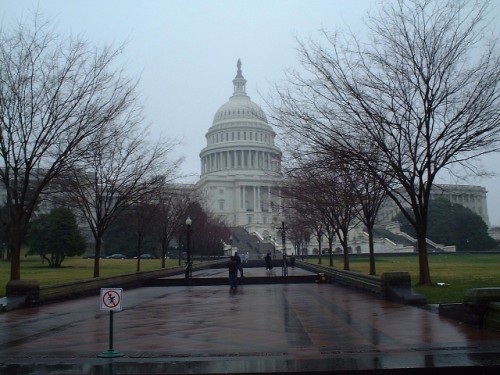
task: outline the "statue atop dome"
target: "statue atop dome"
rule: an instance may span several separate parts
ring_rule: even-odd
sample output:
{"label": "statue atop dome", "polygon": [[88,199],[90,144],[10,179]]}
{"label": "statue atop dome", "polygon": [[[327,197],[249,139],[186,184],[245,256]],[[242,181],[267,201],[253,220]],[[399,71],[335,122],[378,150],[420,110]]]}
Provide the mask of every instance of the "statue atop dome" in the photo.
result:
{"label": "statue atop dome", "polygon": [[234,80],[233,79],[234,90],[233,95],[236,96],[246,96],[246,91],[245,87],[246,83],[246,79],[243,77],[241,69],[241,61],[242,60],[238,59],[237,64],[237,74]]}
{"label": "statue atop dome", "polygon": [[242,60],[238,59],[237,64],[237,68],[238,68],[237,72],[237,76],[242,76],[241,67],[242,63],[241,65],[241,61]]}

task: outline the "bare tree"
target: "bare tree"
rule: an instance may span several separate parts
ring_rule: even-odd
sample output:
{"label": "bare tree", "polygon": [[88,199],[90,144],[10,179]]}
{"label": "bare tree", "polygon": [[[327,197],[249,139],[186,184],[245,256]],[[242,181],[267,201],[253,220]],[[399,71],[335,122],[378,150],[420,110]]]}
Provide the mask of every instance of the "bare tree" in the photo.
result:
{"label": "bare tree", "polygon": [[94,277],[99,277],[99,261],[101,253],[102,239],[106,231],[124,210],[138,203],[152,198],[157,190],[161,189],[165,180],[173,181],[180,160],[169,161],[168,156],[177,143],[160,139],[153,143],[148,141],[143,129],[140,128],[136,116],[128,116],[115,124],[110,131],[100,132],[91,141],[92,147],[88,147],[88,153],[78,162],[67,176],[65,193],[70,201],[77,206],[91,230],[95,240]]}
{"label": "bare tree", "polygon": [[287,221],[287,225],[289,228],[289,232],[287,238],[292,242],[297,256],[305,256],[304,251],[309,243],[310,242],[311,232],[308,226],[307,218],[303,214],[304,209],[298,207],[294,207],[294,208],[290,210],[289,216]]}
{"label": "bare tree", "polygon": [[[223,255],[223,242],[229,242],[230,233],[229,230],[221,219],[213,215],[205,210],[199,201],[192,200],[187,209],[187,213],[192,220],[190,239],[190,251],[192,256],[196,254],[201,257],[205,255]],[[185,232],[186,227],[185,224],[183,232]],[[185,216],[182,221],[185,222]]]}
{"label": "bare tree", "polygon": [[157,203],[158,215],[156,229],[156,235],[159,241],[161,249],[161,267],[165,269],[165,260],[168,248],[171,242],[175,237],[179,233],[185,228],[185,221],[188,215],[187,210],[193,198],[193,190],[183,186],[177,186],[170,184],[165,184],[157,192]]}
{"label": "bare tree", "polygon": [[140,267],[143,250],[143,245],[147,238],[151,238],[153,231],[153,225],[159,219],[158,215],[159,213],[156,206],[154,204],[152,199],[148,199],[149,197],[145,196],[144,198],[134,204],[125,211],[124,217],[125,227],[132,233],[135,238],[136,244],[136,254],[137,258],[136,265],[136,272],[140,272]]}
{"label": "bare tree", "polygon": [[307,198],[312,196],[317,192],[305,191],[306,187],[293,178],[288,173],[287,184],[281,188],[282,200],[287,202],[287,210],[288,214],[287,225],[290,231],[287,238],[295,244],[301,245],[306,239],[309,243],[312,236],[316,239],[318,246],[318,264],[322,264],[322,253],[324,230],[324,226],[323,213],[313,201]]}
{"label": "bare tree", "polygon": [[[348,199],[355,199],[353,206],[355,215],[359,221],[363,223],[368,234],[369,259],[370,269],[370,275],[376,275],[374,248],[374,228],[378,212],[382,203],[387,196],[386,191],[387,187],[391,185],[390,175],[384,174],[376,176],[372,174],[377,172],[373,170],[366,170],[364,165],[356,163],[356,160],[352,160],[339,153],[335,153],[329,156],[337,168],[337,172],[340,173],[348,188]],[[359,150],[364,149],[366,153],[367,148],[365,144],[357,146]],[[375,157],[373,152],[370,154]],[[376,164],[374,159],[373,164]]]}
{"label": "bare tree", "polygon": [[[346,167],[339,161],[321,159],[315,156],[301,155],[296,152],[297,167],[286,170],[288,185],[281,190],[286,197],[293,198],[292,202],[302,207],[302,214],[306,216],[319,242],[321,242],[320,234],[327,236],[330,266],[333,266],[333,239],[337,236],[343,248],[344,256],[344,269],[349,270],[349,257],[348,234],[355,218],[355,207],[358,203],[354,190],[355,183],[352,175],[346,172]],[[322,249],[320,245],[318,261],[321,265]]]}
{"label": "bare tree", "polygon": [[368,233],[369,253],[369,262],[370,266],[369,275],[376,275],[376,270],[374,250],[374,227],[379,209],[386,196],[386,192],[379,179],[374,178],[370,173],[358,175],[357,183],[354,186],[354,193],[356,193],[358,205],[355,206],[357,218],[363,223]]}
{"label": "bare tree", "polygon": [[[301,166],[289,167],[283,172],[286,176],[280,189],[281,198],[284,203],[284,208],[288,215],[289,228],[294,232],[299,225],[301,231],[310,232],[316,238],[319,247],[318,256],[318,264],[322,264],[322,251],[323,225],[322,213],[318,206],[316,197],[317,191],[313,190],[308,177],[302,174]],[[288,239],[292,240],[298,234],[291,234]]]}
{"label": "bare tree", "polygon": [[[475,157],[499,150],[499,89],[500,64],[495,36],[490,37],[485,19],[489,5],[487,1],[468,2],[464,0],[399,0],[383,4],[379,15],[369,19],[370,40],[361,42],[354,37],[343,39],[340,34],[323,33],[321,42],[300,43],[302,64],[310,74],[295,74],[289,79],[290,87],[278,90],[279,99],[274,116],[276,121],[323,152],[335,150],[364,165],[375,177],[389,174],[391,183],[380,180],[389,196],[397,205],[416,230],[419,256],[419,284],[431,284],[426,243],[428,207],[430,190],[438,173],[460,166],[471,172]],[[375,155],[358,146],[365,142]],[[392,183],[397,183],[400,188],[394,189]]]}
{"label": "bare tree", "polygon": [[[325,206],[327,213],[324,217],[328,220],[329,226],[336,233],[343,250],[343,270],[350,270],[349,253],[349,239],[348,235],[351,228],[355,223],[356,215],[355,217],[356,207],[359,203],[355,191],[355,180],[352,175],[346,174],[342,165],[335,163],[322,173],[323,185],[325,189],[323,195],[328,196],[331,203]],[[331,255],[332,249],[331,242],[329,247]]]}
{"label": "bare tree", "polygon": [[116,69],[116,60],[122,49],[104,48],[98,49],[77,38],[64,39],[52,32],[47,23],[41,23],[36,15],[32,26],[20,24],[15,30],[0,30],[0,150],[3,164],[0,170],[0,180],[6,192],[7,223],[6,230],[11,263],[10,280],[20,280],[20,258],[21,246],[26,234],[28,224],[42,193],[56,176],[63,174],[75,161],[80,159],[85,150],[82,146],[86,139],[93,136],[116,118],[123,115],[136,100],[134,92],[136,84],[125,77],[122,71]]}

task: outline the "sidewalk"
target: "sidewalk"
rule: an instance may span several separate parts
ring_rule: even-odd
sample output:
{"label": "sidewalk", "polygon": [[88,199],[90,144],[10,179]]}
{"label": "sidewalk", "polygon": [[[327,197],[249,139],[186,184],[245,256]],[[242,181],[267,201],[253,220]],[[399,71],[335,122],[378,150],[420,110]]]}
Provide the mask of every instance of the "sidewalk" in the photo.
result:
{"label": "sidewalk", "polygon": [[[500,334],[468,327],[420,308],[402,305],[379,299],[331,284],[282,284],[240,285],[235,293],[227,286],[187,286],[139,288],[123,291],[123,310],[114,313],[114,349],[123,353],[124,357],[105,359],[96,356],[109,348],[109,312],[99,310],[100,302],[98,296],[7,312],[0,314],[0,374],[183,374],[332,373],[423,373],[465,374],[470,373],[494,374],[500,371]],[[192,277],[219,277],[227,272],[221,269],[196,272]],[[247,276],[273,277],[260,268],[244,270]],[[298,268],[289,271],[289,275],[306,273]],[[282,274],[279,267],[273,271],[277,276]]]}

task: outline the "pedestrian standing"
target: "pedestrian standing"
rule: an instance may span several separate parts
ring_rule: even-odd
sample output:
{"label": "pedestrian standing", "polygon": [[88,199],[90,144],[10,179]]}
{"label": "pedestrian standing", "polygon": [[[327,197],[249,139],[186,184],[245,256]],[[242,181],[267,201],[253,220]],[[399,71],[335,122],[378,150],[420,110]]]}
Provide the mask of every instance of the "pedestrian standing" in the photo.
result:
{"label": "pedestrian standing", "polygon": [[231,290],[237,288],[237,277],[238,267],[236,259],[234,256],[231,256],[229,262],[227,263],[229,279],[230,288]]}
{"label": "pedestrian standing", "polygon": [[243,277],[243,268],[241,258],[238,254],[237,252],[234,253],[235,261],[236,259],[238,269],[240,273],[240,277]]}
{"label": "pedestrian standing", "polygon": [[266,269],[267,270],[272,270],[273,267],[272,262],[271,254],[269,251],[265,257]]}

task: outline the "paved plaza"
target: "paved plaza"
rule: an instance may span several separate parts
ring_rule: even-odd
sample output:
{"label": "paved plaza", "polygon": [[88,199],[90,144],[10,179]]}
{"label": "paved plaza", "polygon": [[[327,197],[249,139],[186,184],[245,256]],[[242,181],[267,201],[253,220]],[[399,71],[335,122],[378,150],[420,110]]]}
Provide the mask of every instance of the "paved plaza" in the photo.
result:
{"label": "paved plaza", "polygon": [[[296,283],[285,284],[239,285],[237,291],[231,291],[228,286],[184,286],[139,288],[123,291],[122,310],[114,313],[113,348],[124,356],[115,358],[98,358],[99,354],[109,349],[109,312],[100,310],[99,295],[35,307],[0,313],[0,374],[190,374],[325,373],[402,373],[500,374],[500,333],[468,327],[426,309],[394,303],[332,284]],[[227,270],[207,270],[194,273],[193,277],[225,277]],[[261,268],[245,269],[246,276],[274,277]],[[306,270],[289,270],[289,275],[306,275]],[[275,275],[281,275],[281,269],[274,269]]]}

